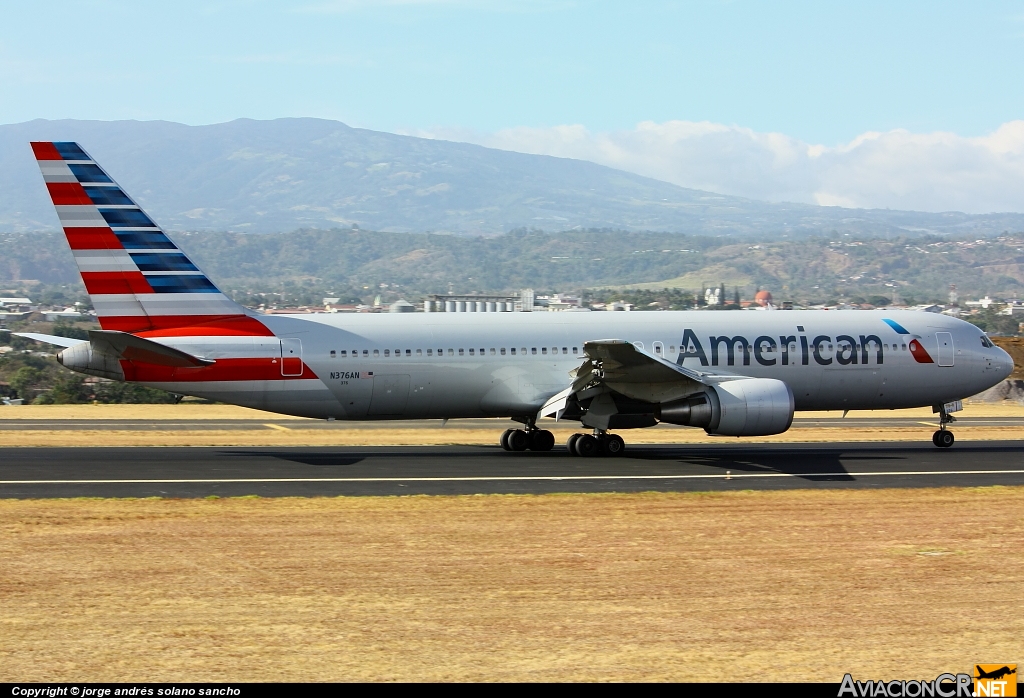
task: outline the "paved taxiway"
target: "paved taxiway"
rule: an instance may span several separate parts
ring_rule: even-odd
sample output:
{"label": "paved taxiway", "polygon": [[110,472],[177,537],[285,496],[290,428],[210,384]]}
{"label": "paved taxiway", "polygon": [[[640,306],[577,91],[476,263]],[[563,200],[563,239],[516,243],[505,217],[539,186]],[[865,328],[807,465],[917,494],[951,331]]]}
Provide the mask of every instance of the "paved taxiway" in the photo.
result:
{"label": "paved taxiway", "polygon": [[496,447],[206,448],[0,448],[0,498],[72,497],[93,496],[109,497],[302,496],[647,491],[688,491],[807,488],[855,488],[1024,485],[1024,441],[960,442],[949,450],[936,449],[930,442],[730,445],[630,446],[625,457],[586,459],[570,457],[560,445],[550,453],[507,453]]}

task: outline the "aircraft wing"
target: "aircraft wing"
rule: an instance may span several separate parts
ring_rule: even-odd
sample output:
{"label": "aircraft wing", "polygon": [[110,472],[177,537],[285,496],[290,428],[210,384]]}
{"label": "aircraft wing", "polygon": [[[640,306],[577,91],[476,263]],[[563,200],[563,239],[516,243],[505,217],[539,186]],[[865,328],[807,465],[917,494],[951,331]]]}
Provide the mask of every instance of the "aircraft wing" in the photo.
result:
{"label": "aircraft wing", "polygon": [[611,391],[631,399],[655,403],[668,402],[700,391],[702,387],[727,381],[744,379],[745,376],[724,372],[699,371],[676,364],[644,350],[625,340],[608,339],[584,342],[585,361],[569,375],[574,379],[569,387],[550,398],[540,410],[537,417],[552,416],[560,419],[571,406],[574,396],[587,397]]}

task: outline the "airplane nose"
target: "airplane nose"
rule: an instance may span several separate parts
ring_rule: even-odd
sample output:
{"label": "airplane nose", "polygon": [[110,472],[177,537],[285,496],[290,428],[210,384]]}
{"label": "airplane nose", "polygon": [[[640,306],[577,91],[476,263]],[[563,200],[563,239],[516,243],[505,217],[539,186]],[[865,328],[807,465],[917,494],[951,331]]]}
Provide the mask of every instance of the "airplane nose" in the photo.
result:
{"label": "airplane nose", "polygon": [[1003,379],[1007,378],[1014,372],[1014,361],[1010,354],[1003,350],[1002,349],[1003,358],[1002,356]]}

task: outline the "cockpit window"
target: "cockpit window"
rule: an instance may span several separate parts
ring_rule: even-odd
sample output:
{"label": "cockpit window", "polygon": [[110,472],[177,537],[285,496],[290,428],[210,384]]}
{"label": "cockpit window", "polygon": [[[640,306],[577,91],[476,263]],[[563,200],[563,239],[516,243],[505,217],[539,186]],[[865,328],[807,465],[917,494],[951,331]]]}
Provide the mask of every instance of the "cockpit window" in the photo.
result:
{"label": "cockpit window", "polygon": [[983,334],[980,338],[981,343],[983,347],[989,348],[993,348],[995,346],[987,336]]}

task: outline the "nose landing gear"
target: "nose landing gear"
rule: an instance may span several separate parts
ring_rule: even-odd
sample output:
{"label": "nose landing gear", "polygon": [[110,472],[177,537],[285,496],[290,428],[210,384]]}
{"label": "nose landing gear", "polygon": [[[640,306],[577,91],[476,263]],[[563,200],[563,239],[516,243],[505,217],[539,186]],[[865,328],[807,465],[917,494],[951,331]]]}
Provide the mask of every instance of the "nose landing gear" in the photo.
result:
{"label": "nose landing gear", "polygon": [[954,444],[955,438],[953,433],[947,430],[946,425],[956,421],[956,418],[947,411],[944,404],[938,411],[940,416],[940,425],[938,430],[933,433],[932,440],[933,444],[940,448],[949,448]]}
{"label": "nose landing gear", "polygon": [[952,446],[955,440],[953,432],[943,429],[941,429],[934,432],[932,439],[934,445],[941,448],[947,448]]}

